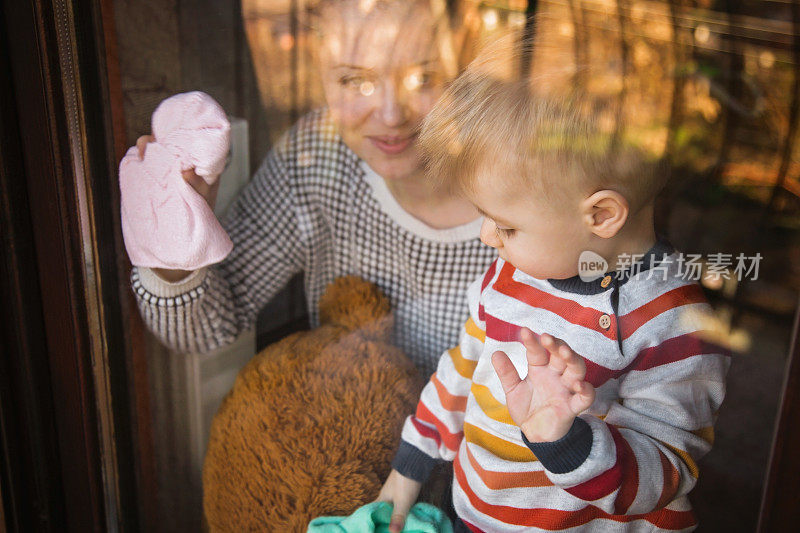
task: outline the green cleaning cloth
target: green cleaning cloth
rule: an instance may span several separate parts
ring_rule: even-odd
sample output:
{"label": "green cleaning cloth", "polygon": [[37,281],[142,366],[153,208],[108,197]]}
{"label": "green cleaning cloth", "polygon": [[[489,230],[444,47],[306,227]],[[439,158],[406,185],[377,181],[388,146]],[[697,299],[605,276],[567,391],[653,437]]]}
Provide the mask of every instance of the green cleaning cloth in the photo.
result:
{"label": "green cleaning cloth", "polygon": [[[352,515],[345,517],[322,517],[316,518],[309,523],[307,533],[388,533],[393,507],[389,502],[372,502],[356,510]],[[426,503],[421,502],[415,504],[411,509],[404,525],[403,533],[454,533],[450,520],[441,510],[434,506]]]}

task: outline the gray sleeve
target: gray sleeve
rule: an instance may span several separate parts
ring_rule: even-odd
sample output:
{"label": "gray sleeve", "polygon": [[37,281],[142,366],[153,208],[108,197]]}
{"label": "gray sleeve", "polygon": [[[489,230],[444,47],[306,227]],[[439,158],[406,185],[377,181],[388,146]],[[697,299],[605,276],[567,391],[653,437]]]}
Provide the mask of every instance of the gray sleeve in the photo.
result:
{"label": "gray sleeve", "polygon": [[286,141],[286,137],[269,154],[251,181],[231,207],[222,223],[234,244],[232,251],[221,263],[197,270],[186,279],[176,283],[166,282],[149,269],[134,267],[131,274],[132,287],[145,324],[171,349],[184,352],[193,351],[206,352],[234,341],[239,334],[253,326],[259,311],[306,263],[308,239],[300,229],[301,208],[297,203],[296,185],[285,159]]}

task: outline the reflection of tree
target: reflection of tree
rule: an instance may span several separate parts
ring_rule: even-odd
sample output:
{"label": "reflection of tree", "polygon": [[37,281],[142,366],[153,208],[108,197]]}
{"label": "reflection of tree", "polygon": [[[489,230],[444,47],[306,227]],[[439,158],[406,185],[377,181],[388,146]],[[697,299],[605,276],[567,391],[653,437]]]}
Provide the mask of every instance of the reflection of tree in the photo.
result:
{"label": "reflection of tree", "polygon": [[585,86],[595,104],[600,122],[616,129],[612,131],[615,142],[632,142],[668,159],[681,174],[703,180],[708,187],[736,185],[772,208],[786,202],[767,201],[771,196],[779,198],[780,192],[770,193],[773,185],[793,196],[797,179],[792,162],[800,112],[797,100],[798,86],[795,78],[797,33],[787,13],[798,9],[795,1],[772,9],[767,17],[751,2],[744,3],[727,0],[716,2],[719,10],[711,10],[711,0],[642,1],[638,0],[551,0],[539,2],[539,34],[549,36],[544,45],[557,60],[540,59],[542,67],[564,68],[565,55],[556,51],[569,52],[572,65],[588,65],[587,69],[575,69],[571,84]]}
{"label": "reflection of tree", "polygon": [[[586,56],[588,47],[587,42],[588,35],[583,24],[583,18],[584,14],[579,4],[580,0],[568,0],[571,21],[575,37],[573,41],[574,60],[576,65],[583,65],[587,64],[587,60]],[[582,69],[576,69],[573,81],[577,86],[581,86],[584,82]]]}
{"label": "reflection of tree", "polygon": [[[601,122],[613,136],[613,143],[637,143],[655,156],[667,158],[683,176],[704,177],[704,183],[747,188],[771,209],[785,204],[782,192],[798,190],[793,155],[799,113],[797,100],[800,89],[794,71],[797,60],[797,33],[788,21],[796,20],[797,2],[772,10],[771,19],[757,14],[753,3],[729,0],[489,0],[447,0],[464,18],[462,30],[481,31],[484,39],[505,30],[519,31],[522,39],[536,31],[535,42],[548,50],[541,58],[534,52],[536,68],[570,74],[557,82],[587,87]],[[275,131],[280,131],[305,110],[323,102],[311,46],[307,11],[314,0],[242,0],[247,35],[264,105],[274,118]],[[536,25],[525,16],[536,12]]]}
{"label": "reflection of tree", "polygon": [[[535,16],[538,5],[538,0],[528,0],[525,12],[526,18],[522,37],[522,41],[525,43],[533,42],[535,31]],[[530,72],[532,59],[532,54],[530,48],[526,46],[522,56],[521,72],[526,75]]]}
{"label": "reflection of tree", "polygon": [[685,77],[678,75],[678,65],[683,65],[687,63],[685,54],[691,50],[691,44],[685,38],[686,32],[681,30],[678,23],[677,11],[681,5],[681,0],[673,0],[668,2],[672,35],[670,42],[671,53],[675,60],[675,76],[673,76],[672,91],[670,98],[670,106],[669,117],[667,126],[668,130],[667,143],[665,149],[666,154],[674,153],[675,147],[675,137],[674,133],[681,121],[681,114],[683,99],[684,82]]}
{"label": "reflection of tree", "polygon": [[[727,55],[728,62],[725,76],[727,93],[731,96],[734,101],[741,101],[742,96],[741,75],[744,66],[739,38],[733,30],[738,20],[737,11],[739,2],[726,0],[725,5],[726,9],[725,14],[728,38],[723,41],[727,46]],[[711,179],[715,182],[719,182],[725,165],[729,159],[733,134],[738,130],[740,114],[735,107],[729,105],[721,107],[724,111],[721,123],[722,139],[716,161],[712,168]]]}
{"label": "reflection of tree", "polygon": [[797,70],[797,66],[800,62],[800,4],[794,0],[791,4],[792,36],[792,59],[795,66],[794,72],[794,80],[792,89],[788,128],[781,155],[781,161],[775,184],[771,192],[766,212],[771,212],[775,206],[779,194],[785,190],[785,183],[795,141],[798,124],[800,89],[800,74]]}
{"label": "reflection of tree", "polygon": [[269,116],[270,124],[276,135],[282,132],[304,112],[323,103],[321,87],[313,56],[311,29],[309,10],[315,2],[311,0],[242,0],[242,13],[247,40],[257,80],[262,104]]}
{"label": "reflection of tree", "polygon": [[626,28],[627,0],[616,0],[616,10],[619,33],[619,50],[620,72],[621,83],[620,90],[617,97],[616,109],[615,126],[611,142],[612,150],[618,149],[620,142],[620,137],[623,126],[625,98],[626,92],[626,82],[628,79],[628,44],[626,38]]}

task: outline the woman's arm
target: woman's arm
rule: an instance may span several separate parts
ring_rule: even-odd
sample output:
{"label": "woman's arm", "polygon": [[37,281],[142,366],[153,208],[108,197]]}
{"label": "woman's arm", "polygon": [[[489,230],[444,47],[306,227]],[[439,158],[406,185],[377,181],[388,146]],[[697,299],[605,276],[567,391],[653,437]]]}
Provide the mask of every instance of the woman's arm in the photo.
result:
{"label": "woman's arm", "polygon": [[298,221],[298,206],[295,198],[296,186],[280,147],[286,147],[285,138],[269,154],[251,181],[229,210],[223,225],[234,244],[232,251],[221,263],[195,271],[174,282],[167,281],[150,269],[134,267],[131,276],[132,285],[142,317],[149,328],[169,347],[178,351],[209,351],[232,342],[243,331],[253,326],[258,312],[294,275],[303,269],[307,252],[306,242]]}

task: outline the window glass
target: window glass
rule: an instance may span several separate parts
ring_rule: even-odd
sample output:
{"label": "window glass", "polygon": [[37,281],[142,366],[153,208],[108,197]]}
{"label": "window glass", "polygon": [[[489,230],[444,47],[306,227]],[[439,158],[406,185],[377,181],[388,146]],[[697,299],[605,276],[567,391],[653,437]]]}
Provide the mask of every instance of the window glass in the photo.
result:
{"label": "window glass", "polygon": [[[324,285],[346,272],[363,276],[387,290],[396,321],[391,334],[424,379],[434,371],[442,349],[458,340],[459,327],[468,316],[465,287],[490,265],[494,252],[478,251],[479,215],[460,201],[445,202],[402,185],[422,172],[422,159],[415,147],[419,125],[449,82],[486,44],[509,32],[541,85],[556,93],[581,86],[601,130],[622,145],[634,145],[662,163],[670,175],[655,207],[656,231],[672,243],[715,311],[704,329],[732,354],[725,399],[718,415],[712,451],[700,461],[699,483],[689,496],[704,530],[745,531],[755,527],[800,283],[797,44],[791,1],[543,0],[447,0],[415,3],[377,0],[243,0],[239,2],[116,0],[113,5],[128,146],[153,133],[152,116],[160,102],[179,93],[202,91],[219,103],[230,124],[230,144],[213,211],[234,241],[235,262],[192,269],[174,278],[145,267],[134,269],[132,279],[147,337],[148,398],[152,443],[138,443],[156,480],[154,519],[168,531],[199,530],[203,521],[203,466],[213,417],[241,369],[262,349],[299,330],[319,325],[318,300]],[[424,496],[437,505],[446,505],[447,473]],[[295,432],[302,422],[287,419],[275,432]],[[269,182],[247,189],[261,172],[271,175]],[[325,382],[332,399],[343,393],[332,380]],[[297,368],[275,365],[290,380]],[[291,396],[283,393],[274,405],[291,405]],[[358,477],[342,465],[341,480]],[[388,254],[408,249],[398,263]],[[526,57],[525,41],[536,43]],[[363,504],[378,495],[362,495]]]}

